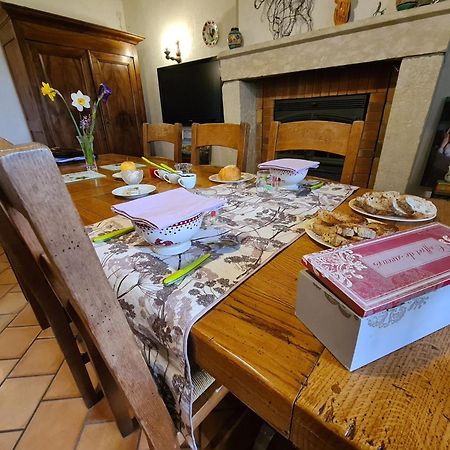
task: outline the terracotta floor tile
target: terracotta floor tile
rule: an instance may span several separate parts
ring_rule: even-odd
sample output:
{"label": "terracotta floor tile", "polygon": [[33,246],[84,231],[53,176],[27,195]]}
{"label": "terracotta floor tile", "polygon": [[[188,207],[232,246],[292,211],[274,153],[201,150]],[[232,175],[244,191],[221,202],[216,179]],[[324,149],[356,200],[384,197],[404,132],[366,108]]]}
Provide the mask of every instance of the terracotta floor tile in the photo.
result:
{"label": "terracotta floor tile", "polygon": [[2,332],[14,318],[15,316],[15,314],[7,314],[5,315],[0,315],[0,332]]}
{"label": "terracotta floor tile", "polygon": [[87,410],[81,398],[72,399],[49,401],[43,401],[39,406],[30,423],[21,438],[15,450],[70,450],[74,448],[84,422]]}
{"label": "terracotta floor tile", "polygon": [[27,304],[27,302],[25,298],[21,292],[9,292],[0,299],[0,314],[8,314],[17,313],[21,311]]}
{"label": "terracotta floor tile", "polygon": [[49,384],[52,380],[52,376],[40,376],[38,377],[26,377],[22,378],[6,379],[0,387],[0,431],[23,429],[27,424]]}
{"label": "terracotta floor tile", "polygon": [[55,337],[53,331],[51,327],[48,328],[44,330],[39,334],[38,339],[47,338],[53,338]]}
{"label": "terracotta floor tile", "polygon": [[140,430],[137,430],[125,438],[122,437],[115,423],[116,422],[107,422],[103,423],[86,425],[83,430],[76,450],[135,450],[138,442]]}
{"label": "terracotta floor tile", "polygon": [[20,436],[22,432],[23,431],[11,431],[13,432],[8,432],[0,433],[0,449],[3,450],[13,450],[14,447]]}
{"label": "terracotta floor tile", "polygon": [[112,413],[106,398],[102,398],[98,403],[89,409],[88,415],[86,421],[87,424],[112,421],[114,420]]}
{"label": "terracotta floor tile", "polygon": [[6,284],[4,285],[0,285],[0,298],[13,288],[14,285],[10,284]]}
{"label": "terracotta floor tile", "polygon": [[25,327],[7,328],[2,331],[0,335],[0,359],[7,359],[20,358],[26,351],[40,331],[40,326],[33,326],[31,327]]}
{"label": "terracotta floor tile", "polygon": [[80,393],[72,376],[70,370],[66,361],[64,361],[45,395],[44,399],[57,399],[79,397]]}
{"label": "terracotta floor tile", "polygon": [[[14,320],[10,325],[11,327],[22,326],[28,326],[39,325],[39,324],[33,311],[30,305],[28,304],[27,304],[24,309],[21,310]],[[15,295],[21,295],[19,294],[12,294]]]}
{"label": "terracotta floor tile", "polygon": [[[0,384],[2,383],[14,366],[17,363],[18,359],[12,359],[10,360],[0,360]],[[1,450],[1,445],[0,448]]]}
{"label": "terracotta floor tile", "polygon": [[13,370],[10,377],[17,377],[35,375],[55,374],[58,370],[62,363],[64,358],[58,344],[55,339],[35,340]]}
{"label": "terracotta floor tile", "polygon": [[0,273],[0,285],[11,284],[16,284],[17,282],[17,280],[12,270],[13,269],[8,268]]}

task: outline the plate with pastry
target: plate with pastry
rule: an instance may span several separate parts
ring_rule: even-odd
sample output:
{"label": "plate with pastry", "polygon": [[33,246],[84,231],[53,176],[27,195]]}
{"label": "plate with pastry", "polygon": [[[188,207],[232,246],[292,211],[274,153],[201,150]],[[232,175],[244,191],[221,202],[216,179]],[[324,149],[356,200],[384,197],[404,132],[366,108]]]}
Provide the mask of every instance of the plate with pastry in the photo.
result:
{"label": "plate with pastry", "polygon": [[306,234],[312,239],[322,245],[329,248],[335,248],[383,236],[397,232],[398,228],[394,225],[384,223],[351,214],[346,214],[324,210],[320,210],[316,217],[304,221],[301,225],[305,230]]}
{"label": "plate with pastry", "polygon": [[255,175],[250,173],[242,172],[240,170],[237,166],[233,165],[229,165],[224,167],[220,170],[218,174],[211,175],[208,180],[218,183],[240,183],[249,181],[255,178]]}
{"label": "plate with pastry", "polygon": [[417,196],[406,194],[401,194],[395,191],[385,191],[383,192],[368,192],[350,201],[349,205],[351,209],[357,212],[373,218],[402,222],[419,222],[431,220],[437,216],[437,208],[432,202],[423,198]]}

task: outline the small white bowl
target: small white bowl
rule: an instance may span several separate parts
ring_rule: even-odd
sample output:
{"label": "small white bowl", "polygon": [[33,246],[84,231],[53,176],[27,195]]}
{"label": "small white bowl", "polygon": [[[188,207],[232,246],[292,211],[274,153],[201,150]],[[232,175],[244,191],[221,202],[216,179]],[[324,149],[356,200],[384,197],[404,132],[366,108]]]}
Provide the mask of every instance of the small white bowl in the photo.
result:
{"label": "small white bowl", "polygon": [[122,171],[121,174],[122,178],[125,182],[126,183],[130,185],[136,185],[140,183],[142,181],[143,177],[143,170],[140,169],[136,170]]}
{"label": "small white bowl", "polygon": [[281,188],[287,190],[297,190],[299,184],[306,176],[308,172],[308,168],[296,173],[291,170],[283,169],[272,169],[271,167],[270,171],[271,175],[278,177],[281,181]]}
{"label": "small white bowl", "polygon": [[191,238],[197,233],[201,226],[205,213],[200,213],[196,215],[165,228],[161,229],[139,222],[134,222],[135,228],[139,235],[153,246],[152,250],[161,255],[167,256],[179,254],[188,250],[191,246]]}

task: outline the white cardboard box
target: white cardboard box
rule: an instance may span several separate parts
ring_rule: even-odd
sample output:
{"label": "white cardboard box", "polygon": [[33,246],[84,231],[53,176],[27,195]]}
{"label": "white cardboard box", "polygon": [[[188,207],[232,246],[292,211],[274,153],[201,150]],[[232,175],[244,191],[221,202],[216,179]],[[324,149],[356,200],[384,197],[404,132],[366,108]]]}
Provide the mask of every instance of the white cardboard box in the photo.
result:
{"label": "white cardboard box", "polygon": [[400,305],[363,318],[357,315],[309,272],[303,269],[299,275],[297,292],[296,315],[346,368],[352,371],[407,345],[450,324],[450,285],[414,298]]}

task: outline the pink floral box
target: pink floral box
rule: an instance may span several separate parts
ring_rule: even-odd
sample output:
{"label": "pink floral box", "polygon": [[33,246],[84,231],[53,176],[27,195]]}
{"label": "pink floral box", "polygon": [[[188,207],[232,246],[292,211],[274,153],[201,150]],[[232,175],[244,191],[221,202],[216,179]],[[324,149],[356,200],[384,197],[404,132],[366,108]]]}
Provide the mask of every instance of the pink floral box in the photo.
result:
{"label": "pink floral box", "polygon": [[446,286],[450,284],[450,227],[438,223],[434,223],[384,237],[340,248],[328,250],[304,256],[303,260],[307,268],[360,317],[365,317],[401,304],[410,299]]}

